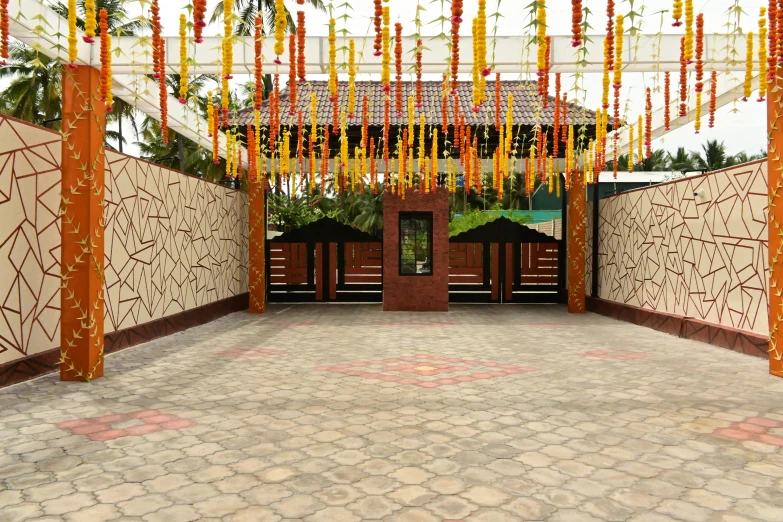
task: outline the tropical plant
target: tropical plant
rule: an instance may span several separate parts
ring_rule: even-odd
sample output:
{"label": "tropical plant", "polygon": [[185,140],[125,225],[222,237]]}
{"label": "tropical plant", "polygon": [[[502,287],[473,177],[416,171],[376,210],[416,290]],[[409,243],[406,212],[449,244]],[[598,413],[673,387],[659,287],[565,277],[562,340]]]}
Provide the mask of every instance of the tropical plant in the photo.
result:
{"label": "tropical plant", "polygon": [[9,115],[44,127],[48,123],[53,123],[52,128],[60,129],[62,83],[62,67],[60,63],[17,41],[12,41],[10,47],[8,65],[0,69],[0,80],[11,80],[0,96],[3,100],[3,111]]}
{"label": "tropical plant", "polygon": [[510,210],[506,212],[486,212],[479,210],[469,210],[469,211],[451,220],[449,224],[449,235],[453,236],[492,221],[501,217],[505,217],[515,222],[522,224],[526,224],[531,222],[531,217],[528,215],[515,214]]}
{"label": "tropical plant", "polygon": [[642,162],[638,166],[639,171],[647,172],[670,171],[670,164],[667,152],[662,149],[657,150],[654,150],[651,156],[643,158]]}
{"label": "tropical plant", "polygon": [[695,170],[695,164],[693,158],[690,153],[687,152],[684,147],[678,147],[674,155],[668,152],[669,158],[669,170],[678,171],[691,171]]}
{"label": "tropical plant", "polygon": [[360,195],[358,204],[359,214],[354,218],[353,223],[357,228],[367,233],[376,234],[383,229],[383,199],[384,195],[382,191],[376,194],[366,190],[365,193]]}
{"label": "tropical plant", "polygon": [[[107,20],[109,32],[120,35],[133,35],[138,33],[144,26],[140,20],[131,18],[126,7],[129,3],[125,0],[94,0],[95,8],[96,13],[105,8],[109,15]],[[79,30],[84,31],[85,27],[85,0],[77,0],[77,12],[76,25]],[[68,19],[69,12],[67,4],[59,1],[51,6],[53,10],[64,19]],[[101,34],[99,25],[96,29],[96,34]]]}
{"label": "tropical plant", "polygon": [[286,195],[278,195],[270,193],[268,198],[269,220],[269,224],[275,224],[286,229],[295,229],[317,220],[324,216],[324,214],[319,207],[319,197],[298,197],[290,198]]}
{"label": "tropical plant", "polygon": [[[234,3],[233,10],[239,18],[239,22],[237,26],[234,30],[236,35],[243,36],[249,36],[254,30],[255,18],[258,13],[260,4],[262,14],[265,20],[265,31],[269,32],[273,31],[276,10],[275,9],[275,0],[232,0]],[[222,19],[224,11],[224,5],[223,1],[219,1],[215,5],[210,18],[210,24]],[[327,11],[323,0],[307,0],[307,4],[311,5],[321,11]],[[289,31],[293,32],[295,28],[294,22],[290,12],[286,8],[286,13],[289,27]]]}

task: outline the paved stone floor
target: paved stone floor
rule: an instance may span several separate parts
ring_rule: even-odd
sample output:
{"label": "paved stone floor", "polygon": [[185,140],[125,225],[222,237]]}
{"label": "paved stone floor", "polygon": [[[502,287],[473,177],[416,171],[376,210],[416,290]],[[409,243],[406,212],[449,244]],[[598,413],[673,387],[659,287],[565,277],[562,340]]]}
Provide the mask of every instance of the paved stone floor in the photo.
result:
{"label": "paved stone floor", "polygon": [[274,306],[263,318],[237,313],[213,323],[109,356],[104,378],[92,383],[60,383],[54,375],[0,391],[0,521],[35,520],[94,522],[113,520],[178,522],[190,520],[348,522],[371,520],[410,522],[553,520],[714,521],[783,520],[783,381],[767,375],[766,361],[593,315],[571,316],[556,306],[454,306],[449,314],[390,314],[375,306]]}

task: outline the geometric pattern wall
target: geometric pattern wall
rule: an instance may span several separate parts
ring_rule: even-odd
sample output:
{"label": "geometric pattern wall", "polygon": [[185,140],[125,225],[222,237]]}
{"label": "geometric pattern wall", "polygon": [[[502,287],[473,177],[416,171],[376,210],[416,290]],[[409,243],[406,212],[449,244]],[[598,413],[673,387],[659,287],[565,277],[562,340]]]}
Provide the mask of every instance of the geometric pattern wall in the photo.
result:
{"label": "geometric pattern wall", "polygon": [[58,213],[61,197],[61,178],[60,163],[61,135],[14,119],[0,117],[0,364],[59,347],[60,269],[60,234]]}
{"label": "geometric pattern wall", "polygon": [[114,152],[106,151],[105,230],[105,327],[107,332],[124,329],[247,292],[248,237],[247,232],[247,195],[141,160]]}
{"label": "geometric pattern wall", "polygon": [[[247,292],[248,237],[247,232],[247,195],[243,193],[112,151],[107,151],[105,166],[105,334],[129,328]],[[61,198],[61,134],[0,115],[0,365],[59,347],[60,271],[60,222],[57,215]]]}
{"label": "geometric pattern wall", "polygon": [[624,193],[601,200],[599,230],[599,298],[651,310],[673,314],[768,336],[768,309],[767,162],[757,161],[729,169]]}

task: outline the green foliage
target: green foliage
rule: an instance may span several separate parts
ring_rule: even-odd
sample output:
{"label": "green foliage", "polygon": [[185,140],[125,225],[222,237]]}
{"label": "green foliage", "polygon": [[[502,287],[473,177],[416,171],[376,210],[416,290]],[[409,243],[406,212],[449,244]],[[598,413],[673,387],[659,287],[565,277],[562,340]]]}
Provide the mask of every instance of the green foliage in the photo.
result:
{"label": "green foliage", "polygon": [[270,194],[268,199],[269,217],[269,223],[277,225],[285,230],[296,229],[315,221],[324,216],[324,213],[319,206],[320,196],[311,197],[290,198],[286,195],[280,195]]}
{"label": "green foliage", "polygon": [[452,219],[449,224],[449,233],[450,237],[475,228],[499,218],[500,217],[505,217],[515,222],[522,224],[527,224],[531,222],[531,217],[527,215],[513,214],[513,211],[500,211],[486,212],[474,210],[469,210],[468,212]]}

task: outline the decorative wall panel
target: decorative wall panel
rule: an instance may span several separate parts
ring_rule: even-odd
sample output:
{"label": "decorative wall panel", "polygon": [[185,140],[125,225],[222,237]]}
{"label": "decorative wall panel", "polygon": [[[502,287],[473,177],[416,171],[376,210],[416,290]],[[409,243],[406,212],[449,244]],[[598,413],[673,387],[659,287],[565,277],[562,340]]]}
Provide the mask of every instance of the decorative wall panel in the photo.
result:
{"label": "decorative wall panel", "polygon": [[766,275],[768,263],[767,211],[768,207],[766,161],[761,161],[675,182],[627,192],[601,201],[599,231],[600,298],[644,309],[676,315],[756,334],[768,336],[768,283]]}
{"label": "decorative wall panel", "polygon": [[247,198],[246,194],[214,184],[128,156],[112,152],[106,152],[106,254],[105,267],[106,289],[106,332],[124,329],[247,292]]}
{"label": "decorative wall panel", "polygon": [[59,134],[9,118],[0,117],[0,365],[52,349],[59,346],[60,229],[58,215],[61,195],[60,180],[61,143]]}
{"label": "decorative wall panel", "polygon": [[[183,312],[199,308],[201,316],[212,317],[218,312],[204,306],[223,300],[233,310],[246,305],[248,252],[247,195],[109,150],[106,155],[105,220],[105,332],[111,344],[129,345],[127,339],[120,342],[108,334],[122,330],[124,337],[146,335],[129,329],[168,317],[177,325],[183,321]],[[58,214],[61,197],[61,143],[60,134],[0,115],[0,386],[8,373],[21,372],[17,361],[58,348],[60,309],[60,234]],[[51,368],[57,355],[25,363],[29,376]]]}

